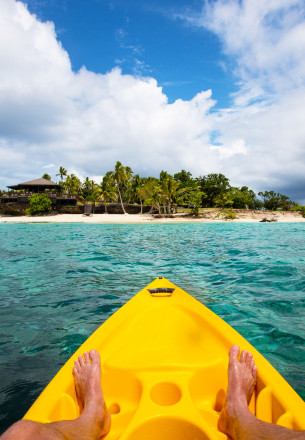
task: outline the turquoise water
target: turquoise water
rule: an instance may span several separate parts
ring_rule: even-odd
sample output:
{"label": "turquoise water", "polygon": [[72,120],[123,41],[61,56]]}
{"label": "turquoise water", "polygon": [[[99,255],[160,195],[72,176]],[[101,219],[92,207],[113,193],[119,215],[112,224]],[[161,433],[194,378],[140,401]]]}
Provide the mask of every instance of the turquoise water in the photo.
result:
{"label": "turquoise water", "polygon": [[242,334],[273,364],[300,395],[305,399],[305,319],[305,224],[246,224],[184,224],[102,225],[68,224],[0,224],[0,317],[1,321],[0,344],[1,348],[0,365],[0,432],[23,415],[52,377],[78,347],[99,325],[138,291],[158,276],[164,276],[180,286],[214,311]]}

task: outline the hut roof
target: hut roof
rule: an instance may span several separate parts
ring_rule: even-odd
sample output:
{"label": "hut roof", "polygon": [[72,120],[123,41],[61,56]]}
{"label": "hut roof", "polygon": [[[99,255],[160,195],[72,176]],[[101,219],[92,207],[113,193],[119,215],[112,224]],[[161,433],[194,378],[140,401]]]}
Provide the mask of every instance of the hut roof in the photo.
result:
{"label": "hut roof", "polygon": [[54,182],[53,181],[42,178],[38,178],[33,180],[24,182],[25,183],[21,183],[18,185],[33,185],[37,186],[38,185],[54,185],[58,186],[59,185]]}
{"label": "hut roof", "polygon": [[42,178],[32,180],[17,184],[19,185],[8,186],[8,188],[15,189],[27,188],[34,187],[53,188],[58,188],[60,185],[57,184],[52,181]]}

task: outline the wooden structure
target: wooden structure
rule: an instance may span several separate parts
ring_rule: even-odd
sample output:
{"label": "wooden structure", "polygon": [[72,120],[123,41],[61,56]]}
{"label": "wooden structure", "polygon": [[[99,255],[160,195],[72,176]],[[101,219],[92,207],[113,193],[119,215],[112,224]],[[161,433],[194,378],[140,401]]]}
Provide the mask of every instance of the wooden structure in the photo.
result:
{"label": "wooden structure", "polygon": [[87,204],[87,202],[84,206],[84,211],[83,216],[92,216],[93,214],[93,205],[91,204]]}
{"label": "wooden structure", "polygon": [[14,191],[7,194],[0,194],[0,203],[28,203],[31,196],[36,193],[45,193],[49,197],[51,201],[53,206],[60,205],[76,205],[77,201],[77,196],[73,195],[69,195],[61,194],[61,185],[49,180],[42,178],[40,178],[29,181],[6,187]]}
{"label": "wooden structure", "polygon": [[39,193],[44,192],[47,190],[54,190],[59,193],[60,193],[61,187],[59,184],[53,182],[53,181],[42,178],[37,179],[21,183],[16,185],[10,186],[8,186],[9,189],[18,190],[22,190],[33,193]]}

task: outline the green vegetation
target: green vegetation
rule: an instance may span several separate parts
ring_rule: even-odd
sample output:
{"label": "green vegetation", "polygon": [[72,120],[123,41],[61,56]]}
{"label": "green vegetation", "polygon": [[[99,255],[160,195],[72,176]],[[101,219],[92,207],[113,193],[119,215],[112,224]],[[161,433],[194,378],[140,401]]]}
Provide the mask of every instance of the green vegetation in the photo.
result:
{"label": "green vegetation", "polygon": [[[107,203],[121,203],[122,211],[126,213],[124,204],[139,204],[143,213],[143,206],[149,206],[151,211],[160,215],[170,214],[174,212],[183,212],[198,216],[201,210],[205,208],[220,208],[222,212],[218,215],[233,219],[234,209],[298,210],[302,212],[305,218],[305,207],[298,205],[282,194],[271,191],[260,192],[257,194],[246,186],[238,187],[231,186],[228,178],[222,174],[211,173],[207,175],[194,178],[189,171],[183,170],[173,175],[163,170],[160,173],[159,177],[142,177],[138,174],[134,174],[131,168],[117,161],[113,170],[106,172],[101,182],[97,183],[87,177],[83,182],[74,174],[69,174],[62,165],[56,175],[60,178],[60,185],[64,194],[78,196],[79,200],[94,203],[103,203],[105,207],[105,213],[107,213]],[[50,175],[44,174],[44,178],[51,179]],[[39,207],[35,212],[42,212]],[[48,210],[50,206],[42,209]]]}
{"label": "green vegetation", "polygon": [[266,191],[263,193],[264,192],[260,192],[257,194],[263,198],[263,205],[266,209],[270,210],[274,210],[281,209],[286,211],[290,210],[294,205],[295,207],[295,203],[291,201],[288,197],[284,195],[279,193],[275,193],[274,191]]}
{"label": "green vegetation", "polygon": [[127,190],[129,181],[131,180],[132,174],[133,173],[130,167],[126,166],[124,166],[118,161],[115,166],[114,172],[110,172],[112,177],[113,177],[113,182],[117,190],[119,198],[124,214],[126,214],[126,213],[123,202],[123,198],[124,194]]}
{"label": "green vegetation", "polygon": [[235,212],[233,210],[227,209],[222,209],[216,216],[215,218],[219,218],[222,217],[226,219],[227,220],[233,220],[237,218]]}
{"label": "green vegetation", "polygon": [[297,205],[293,206],[290,210],[291,211],[299,211],[301,212],[303,217],[305,217],[305,206]]}
{"label": "green vegetation", "polygon": [[105,208],[105,212],[107,215],[107,203],[116,200],[117,193],[114,184],[114,180],[111,172],[107,172],[103,179],[103,180],[100,185],[99,188],[98,192],[100,200],[104,203]]}
{"label": "green vegetation", "polygon": [[29,197],[30,205],[30,207],[26,210],[26,214],[29,215],[33,215],[46,213],[50,211],[51,211],[52,205],[51,201],[47,195],[45,194],[35,194],[31,197]]}
{"label": "green vegetation", "polygon": [[63,181],[64,176],[67,176],[67,170],[63,167],[62,166],[59,169],[59,173],[55,175],[57,176],[60,176],[61,180],[62,183]]}
{"label": "green vegetation", "polygon": [[176,212],[179,206],[195,215],[199,215],[200,209],[217,207],[223,210],[242,209],[253,209],[288,210],[297,205],[286,196],[272,191],[259,192],[257,197],[254,191],[245,186],[240,188],[231,186],[228,178],[222,174],[210,174],[193,179],[191,172],[184,170],[172,175],[165,171],[161,171],[159,177],[141,177],[137,174],[133,175],[131,168],[122,164],[121,162],[117,162],[113,171],[108,171],[99,185],[88,178],[82,183],[78,177],[73,174],[69,175],[65,169],[61,166],[57,175],[60,176],[64,192],[81,196],[85,201],[103,202],[107,213],[107,204],[113,202],[119,202],[125,214],[124,203],[141,204],[141,214],[145,205],[150,205],[150,212],[157,212],[161,215]]}

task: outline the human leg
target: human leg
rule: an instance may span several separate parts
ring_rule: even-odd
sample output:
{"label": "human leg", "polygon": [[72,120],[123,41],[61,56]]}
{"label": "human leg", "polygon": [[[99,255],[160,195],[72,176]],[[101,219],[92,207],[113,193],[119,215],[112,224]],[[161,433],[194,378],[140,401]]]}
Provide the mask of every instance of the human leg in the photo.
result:
{"label": "human leg", "polygon": [[104,399],[101,386],[101,369],[99,352],[91,349],[90,353],[85,353],[76,360],[73,369],[73,373],[77,395],[82,407],[82,413],[77,419],[64,421],[54,422],[47,424],[43,424],[26,420],[19,421],[6,431],[1,438],[1,440],[11,440],[15,439],[26,440],[33,440],[37,439],[44,440],[97,440],[108,432],[110,428],[110,415],[107,410]]}
{"label": "human leg", "polygon": [[226,401],[219,420],[219,429],[233,440],[305,440],[305,431],[294,431],[283,427],[258,420],[250,411],[248,407],[250,400],[255,388],[256,383],[257,369],[252,354],[245,351],[241,353],[240,360],[238,360],[239,351],[239,347],[235,345],[230,349],[229,356],[228,379],[228,385]]}

